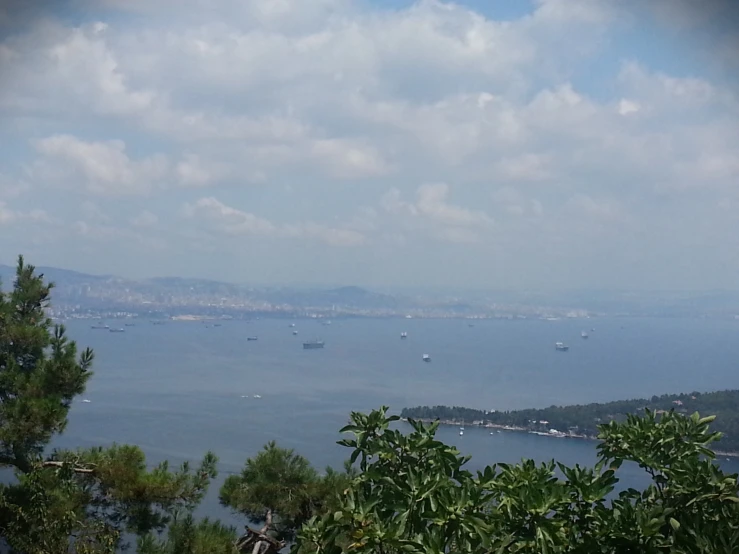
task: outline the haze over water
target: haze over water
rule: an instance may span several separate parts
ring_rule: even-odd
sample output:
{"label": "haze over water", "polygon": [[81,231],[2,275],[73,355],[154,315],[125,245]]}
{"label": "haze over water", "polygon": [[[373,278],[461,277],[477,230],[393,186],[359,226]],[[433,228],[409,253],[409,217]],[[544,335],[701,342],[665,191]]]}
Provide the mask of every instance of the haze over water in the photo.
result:
{"label": "haze over water", "polygon": [[[196,460],[210,448],[219,456],[221,474],[202,510],[224,516],[217,506],[217,489],[226,473],[239,471],[245,459],[271,440],[296,450],[317,465],[339,467],[349,451],[335,444],[351,410],[367,411],[385,404],[398,413],[405,406],[442,404],[499,410],[615,400],[669,393],[738,388],[739,321],[721,320],[612,318],[606,319],[543,321],[536,320],[488,321],[435,320],[347,319],[324,326],[309,320],[296,320],[297,336],[292,336],[288,320],[224,321],[219,328],[196,322],[168,322],[162,326],[139,320],[123,334],[90,329],[91,319],[66,322],[70,338],[95,350],[94,375],[84,396],[90,403],[76,402],[71,411],[69,426],[57,444],[71,447],[130,442],[143,447],[150,462]],[[523,457],[591,464],[596,459],[593,442],[543,438],[525,434],[467,428],[462,438],[455,427],[440,428],[439,437],[473,456],[471,468],[499,461],[515,462]],[[326,340],[325,350],[302,350],[302,341],[313,337]],[[556,352],[553,344],[560,339],[571,346],[569,353]],[[637,472],[626,467],[622,478],[638,481]],[[589,340],[580,339],[580,330],[592,328]],[[423,353],[431,354],[431,364],[420,361]],[[400,331],[408,331],[408,340],[400,341]],[[736,472],[735,462],[726,462],[730,469]],[[258,341],[245,340],[256,334]]]}

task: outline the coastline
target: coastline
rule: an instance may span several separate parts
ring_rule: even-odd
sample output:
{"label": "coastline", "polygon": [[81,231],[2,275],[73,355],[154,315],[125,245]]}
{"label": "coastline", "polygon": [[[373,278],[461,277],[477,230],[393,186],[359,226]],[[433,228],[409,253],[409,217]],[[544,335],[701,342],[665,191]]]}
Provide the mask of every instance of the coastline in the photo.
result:
{"label": "coastline", "polygon": [[[524,427],[487,423],[484,424],[450,420],[441,420],[426,418],[412,418],[416,421],[420,421],[426,423],[433,423],[438,421],[439,425],[450,426],[463,426],[485,428],[530,434],[545,437],[558,439],[565,438],[583,440],[595,442],[598,440],[595,436],[571,433],[558,433],[558,434],[533,431]],[[739,452],[728,452],[717,450],[713,450],[717,457],[721,456],[735,458],[739,458]],[[401,417],[400,421],[407,422],[408,418]]]}

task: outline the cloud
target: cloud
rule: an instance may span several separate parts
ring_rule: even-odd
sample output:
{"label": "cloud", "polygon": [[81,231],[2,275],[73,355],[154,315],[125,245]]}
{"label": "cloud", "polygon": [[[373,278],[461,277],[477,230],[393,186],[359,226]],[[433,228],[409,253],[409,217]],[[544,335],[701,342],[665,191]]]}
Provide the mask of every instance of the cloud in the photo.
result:
{"label": "cloud", "polygon": [[449,185],[442,183],[421,185],[417,192],[416,209],[420,215],[445,225],[461,227],[480,227],[492,224],[492,220],[484,212],[467,209],[448,203]]}
{"label": "cloud", "polygon": [[365,237],[360,232],[350,229],[335,228],[311,222],[291,224],[276,224],[266,219],[227,205],[213,197],[206,197],[198,200],[193,204],[186,204],[183,208],[183,215],[191,219],[201,221],[217,232],[233,236],[257,236],[281,238],[310,239],[333,246],[353,246],[361,244],[365,241]]}
{"label": "cloud", "polygon": [[415,202],[411,203],[402,200],[401,192],[397,189],[392,189],[386,192],[380,199],[380,205],[386,213],[403,218],[405,224],[412,227],[414,221],[418,221],[423,229],[432,236],[453,242],[474,242],[479,238],[478,231],[489,228],[493,223],[493,219],[482,211],[468,209],[448,202],[449,186],[444,183],[427,183],[417,188]]}
{"label": "cloud", "polygon": [[[136,248],[147,249],[146,237],[164,235],[180,267],[189,267],[185,247],[192,241],[225,257],[240,237],[259,237],[265,249],[257,272],[278,266],[274,246],[308,272],[327,246],[353,246],[342,251],[344,276],[358,275],[361,260],[381,259],[377,275],[408,281],[419,268],[435,269],[423,253],[429,239],[451,244],[434,246],[472,266],[491,252],[524,275],[535,275],[536,261],[566,270],[598,249],[562,250],[595,229],[618,253],[646,247],[628,241],[679,220],[685,225],[653,243],[664,251],[685,237],[719,237],[739,234],[728,213],[739,199],[739,105],[735,83],[673,48],[692,49],[690,34],[713,23],[690,17],[686,2],[653,2],[636,10],[636,1],[560,0],[510,1],[519,15],[494,16],[505,4],[476,8],[474,3],[421,0],[391,6],[359,0],[215,0],[158,1],[78,0],[61,17],[50,10],[43,18],[26,16],[0,39],[0,115],[3,119],[0,188],[5,247],[31,227],[32,210],[43,210],[80,244],[96,244],[96,264],[115,263],[112,246],[127,246],[134,266]],[[715,39],[716,55],[730,57],[737,43],[725,34]],[[464,282],[463,265],[450,264],[444,280]],[[234,267],[216,260],[202,271],[227,274]],[[186,229],[166,206],[184,206]],[[727,13],[711,0],[711,21]],[[633,42],[653,45],[651,52],[634,51]]]}
{"label": "cloud", "polygon": [[51,219],[46,211],[41,209],[34,209],[27,211],[12,210],[4,201],[0,201],[0,225],[7,225],[24,222],[45,223],[51,222]]}
{"label": "cloud", "polygon": [[155,226],[159,222],[159,218],[154,214],[146,210],[144,210],[130,220],[131,224],[135,227],[144,228],[149,228]]}
{"label": "cloud", "polygon": [[59,184],[69,184],[79,178],[88,192],[98,195],[120,195],[143,194],[160,185],[162,180],[166,178],[168,171],[168,162],[164,156],[156,155],[138,160],[133,160],[127,155],[125,142],[118,140],[87,142],[67,134],[58,134],[36,141],[35,146],[42,157],[33,167],[33,175],[40,180],[46,180]]}

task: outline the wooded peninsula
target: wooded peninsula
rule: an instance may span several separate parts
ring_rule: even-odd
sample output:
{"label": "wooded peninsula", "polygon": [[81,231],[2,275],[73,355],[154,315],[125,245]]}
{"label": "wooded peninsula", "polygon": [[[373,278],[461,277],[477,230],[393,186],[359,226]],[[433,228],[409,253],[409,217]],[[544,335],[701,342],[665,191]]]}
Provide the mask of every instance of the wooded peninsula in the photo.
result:
{"label": "wooded peninsula", "polygon": [[422,406],[402,409],[401,417],[427,421],[439,420],[443,423],[477,425],[526,431],[562,437],[597,438],[598,426],[613,420],[621,422],[626,419],[627,414],[643,414],[645,409],[660,413],[672,411],[684,414],[699,412],[702,416],[716,415],[711,429],[722,433],[722,437],[716,445],[717,449],[726,452],[739,453],[739,389],[704,393],[697,392],[656,396],[646,399],[635,399],[583,405],[553,406],[541,409],[529,409],[509,411],[481,410],[461,407],[433,406]]}

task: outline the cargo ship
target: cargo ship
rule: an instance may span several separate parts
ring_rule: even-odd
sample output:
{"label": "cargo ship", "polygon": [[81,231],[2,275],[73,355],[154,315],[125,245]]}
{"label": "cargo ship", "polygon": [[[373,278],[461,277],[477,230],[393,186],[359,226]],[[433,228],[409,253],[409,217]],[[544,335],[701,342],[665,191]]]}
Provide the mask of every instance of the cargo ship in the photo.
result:
{"label": "cargo ship", "polygon": [[303,348],[306,349],[315,349],[324,348],[325,343],[323,342],[325,341],[314,339],[316,340],[310,340],[303,343]]}

